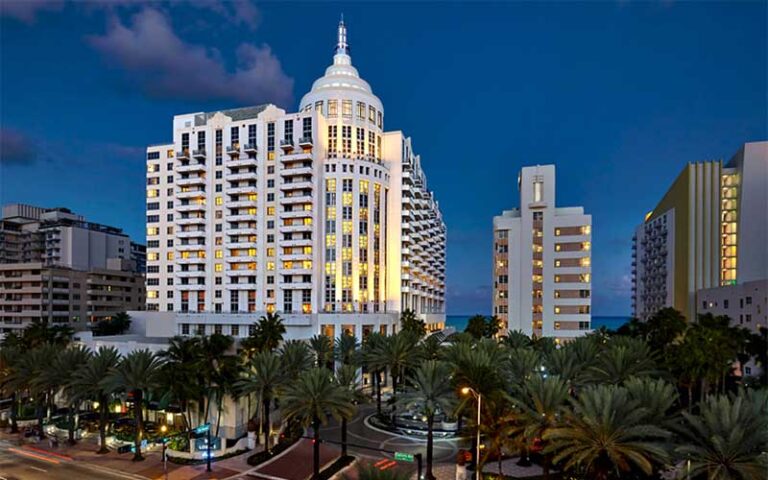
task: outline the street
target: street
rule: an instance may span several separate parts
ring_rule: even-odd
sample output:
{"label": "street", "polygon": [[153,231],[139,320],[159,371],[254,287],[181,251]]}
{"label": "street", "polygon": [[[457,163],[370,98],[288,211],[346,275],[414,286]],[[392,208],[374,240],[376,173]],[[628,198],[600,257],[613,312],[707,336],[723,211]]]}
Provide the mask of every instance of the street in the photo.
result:
{"label": "street", "polygon": [[50,455],[45,455],[23,450],[6,442],[0,442],[0,480],[101,480],[134,479],[139,477],[131,475],[124,475],[101,468],[97,469],[91,466],[85,466],[72,461],[63,460]]}

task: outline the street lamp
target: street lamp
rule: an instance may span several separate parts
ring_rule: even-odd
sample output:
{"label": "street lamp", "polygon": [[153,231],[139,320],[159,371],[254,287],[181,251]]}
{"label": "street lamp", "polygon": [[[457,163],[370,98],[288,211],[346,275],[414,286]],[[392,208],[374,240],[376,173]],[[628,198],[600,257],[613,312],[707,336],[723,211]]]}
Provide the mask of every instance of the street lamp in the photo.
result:
{"label": "street lamp", "polygon": [[481,441],[480,436],[481,412],[481,407],[482,395],[470,387],[463,387],[460,392],[464,395],[472,394],[472,395],[477,398],[477,414],[476,431],[475,474],[475,479],[480,480],[481,476],[480,471],[480,445]]}

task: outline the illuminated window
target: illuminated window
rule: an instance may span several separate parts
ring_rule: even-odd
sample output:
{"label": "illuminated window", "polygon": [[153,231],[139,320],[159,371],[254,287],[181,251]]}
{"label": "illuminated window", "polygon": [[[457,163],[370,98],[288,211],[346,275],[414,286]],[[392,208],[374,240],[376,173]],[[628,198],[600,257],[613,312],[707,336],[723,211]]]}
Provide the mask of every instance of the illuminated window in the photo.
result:
{"label": "illuminated window", "polygon": [[302,268],[308,270],[312,269],[312,261],[310,260],[305,260],[303,261],[302,262]]}
{"label": "illuminated window", "polygon": [[588,267],[591,265],[591,261],[590,257],[584,257],[580,259],[580,266],[584,267]]}
{"label": "illuminated window", "polygon": [[582,242],[582,243],[581,247],[583,251],[589,251],[591,248],[591,242]]}
{"label": "illuminated window", "polygon": [[154,261],[159,259],[159,253],[155,252],[148,252],[147,255],[147,260],[150,261]]}
{"label": "illuminated window", "polygon": [[159,196],[159,189],[148,189],[147,192],[147,197],[150,198],[155,198],[155,197]]}
{"label": "illuminated window", "polygon": [[167,255],[167,260],[173,260],[174,258],[174,253],[172,252],[168,252]]}
{"label": "illuminated window", "polygon": [[215,250],[215,258],[223,258],[223,250]]}
{"label": "illuminated window", "polygon": [[158,291],[153,290],[149,290],[145,293],[147,293],[147,298],[151,299],[155,299],[158,298]]}
{"label": "illuminated window", "polygon": [[215,199],[215,205],[219,206],[222,205],[223,205],[223,198],[220,196],[216,196]]}
{"label": "illuminated window", "polygon": [[591,226],[587,225],[581,227],[581,233],[584,235],[590,235],[591,233]]}
{"label": "illuminated window", "polygon": [[257,250],[254,248],[249,248],[248,251],[248,256],[249,256],[253,257],[257,255]]}
{"label": "illuminated window", "polygon": [[328,103],[328,116],[337,116],[338,114],[338,101],[336,100],[329,100]]}
{"label": "illuminated window", "polygon": [[157,227],[148,227],[147,230],[147,236],[155,236],[159,234],[159,228]]}
{"label": "illuminated window", "polygon": [[274,216],[275,214],[275,207],[273,206],[271,206],[267,208],[267,215]]}
{"label": "illuminated window", "polygon": [[222,272],[223,270],[223,265],[220,263],[216,263],[214,267],[216,272]]}
{"label": "illuminated window", "polygon": [[275,263],[272,261],[268,261],[267,264],[267,270],[274,270],[275,268]]}
{"label": "illuminated window", "polygon": [[533,186],[533,194],[534,198],[533,201],[537,203],[542,201],[543,197],[543,182],[539,181],[534,181]]}

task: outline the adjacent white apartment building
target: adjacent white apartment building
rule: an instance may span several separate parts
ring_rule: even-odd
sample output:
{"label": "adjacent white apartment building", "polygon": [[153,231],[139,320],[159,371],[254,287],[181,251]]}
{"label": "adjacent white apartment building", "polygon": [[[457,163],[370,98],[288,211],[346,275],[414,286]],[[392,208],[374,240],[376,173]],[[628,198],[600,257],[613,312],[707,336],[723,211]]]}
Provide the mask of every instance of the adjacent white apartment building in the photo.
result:
{"label": "adjacent white apartment building", "polygon": [[305,338],[318,333],[336,336],[348,331],[361,338],[372,331],[394,333],[402,310],[413,309],[434,329],[444,325],[445,263],[446,228],[433,193],[429,191],[419,156],[413,153],[410,138],[398,131],[385,132],[383,104],[352,64],[343,21],[338,28],[338,40],[332,64],[301,100],[298,112],[290,113],[272,104],[173,117],[173,142],[147,147],[147,336],[223,333],[243,338],[258,317],[268,312],[278,312],[286,322],[289,338]]}
{"label": "adjacent white apartment building", "polygon": [[493,219],[494,238],[493,267],[493,312],[503,323],[502,331],[520,331],[528,335],[554,337],[558,342],[582,335],[590,330],[591,312],[591,215],[585,214],[582,207],[557,208],[555,165],[523,167],[519,176],[520,208],[506,211]]}

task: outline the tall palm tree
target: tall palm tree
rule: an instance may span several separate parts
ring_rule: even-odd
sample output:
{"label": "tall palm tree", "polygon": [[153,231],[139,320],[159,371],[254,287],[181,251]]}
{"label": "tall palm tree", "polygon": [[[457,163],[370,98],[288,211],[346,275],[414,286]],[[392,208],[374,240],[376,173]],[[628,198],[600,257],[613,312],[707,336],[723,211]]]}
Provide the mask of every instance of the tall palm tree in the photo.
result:
{"label": "tall palm tree", "polygon": [[317,367],[323,367],[328,368],[333,360],[333,352],[334,346],[333,339],[325,335],[316,335],[311,338],[309,342],[310,347],[315,354],[316,364]]}
{"label": "tall palm tree", "polygon": [[263,409],[262,420],[262,429],[265,437],[264,446],[269,451],[269,436],[271,427],[270,418],[270,406],[272,401],[276,396],[280,388],[285,384],[286,376],[281,357],[269,351],[265,351],[256,354],[249,362],[236,385],[239,392],[250,395],[254,394],[261,400]]}
{"label": "tall palm tree", "polygon": [[297,379],[300,373],[311,368],[315,364],[312,352],[306,342],[297,340],[290,340],[283,343],[279,349],[278,353],[281,359],[286,379],[286,381],[293,381]]}
{"label": "tall palm tree", "polygon": [[279,314],[270,312],[260,318],[256,326],[256,335],[263,350],[274,351],[281,343],[286,332],[286,329]]}
{"label": "tall palm tree", "polygon": [[107,347],[101,346],[82,368],[77,370],[72,379],[72,389],[79,392],[85,397],[97,402],[100,416],[99,421],[100,447],[97,453],[104,454],[109,452],[106,443],[106,431],[108,423],[109,407],[109,402],[112,392],[103,380],[119,365],[120,355],[114,347]]}
{"label": "tall palm tree", "polygon": [[88,348],[77,345],[61,350],[52,363],[52,367],[48,372],[56,376],[58,382],[67,401],[67,407],[68,443],[71,445],[75,444],[75,431],[77,427],[77,414],[81,402],[85,399],[82,390],[78,389],[75,383],[75,374],[91,360],[92,352]]}
{"label": "tall palm tree", "polygon": [[392,399],[394,408],[398,387],[406,373],[416,365],[419,359],[419,351],[416,347],[418,338],[406,331],[401,331],[396,334],[386,338],[386,340],[377,352],[378,359],[378,363],[386,365],[389,369],[392,382]]}
{"label": "tall palm tree", "polygon": [[374,394],[376,398],[377,414],[381,416],[381,401],[382,373],[386,368],[386,364],[385,359],[381,352],[387,340],[385,336],[379,333],[373,333],[366,337],[361,350],[361,356],[363,365],[371,375],[374,389]]}
{"label": "tall palm tree", "polygon": [[335,360],[343,364],[350,365],[359,363],[358,353],[359,345],[358,339],[353,335],[349,335],[345,334],[335,339],[334,346],[334,356]]}
{"label": "tall palm tree", "polygon": [[587,376],[588,380],[600,384],[614,383],[619,384],[633,377],[654,377],[660,375],[655,359],[655,355],[643,340],[624,337],[615,337],[609,343],[608,348],[598,354],[594,364],[588,369]]}
{"label": "tall palm tree", "polygon": [[45,435],[43,428],[46,406],[53,395],[52,389],[57,385],[50,384],[51,375],[47,373],[51,368],[51,359],[55,358],[62,347],[51,344],[43,344],[39,346],[22,352],[16,361],[6,381],[8,388],[13,391],[20,392],[26,391],[35,404],[38,430],[41,436]]}
{"label": "tall palm tree", "polygon": [[760,405],[741,391],[736,397],[712,396],[705,400],[700,406],[700,415],[693,415],[684,411],[685,422],[679,429],[682,441],[675,451],[683,460],[690,460],[690,478],[705,478],[715,480],[742,480],[764,478],[768,465],[760,456],[768,447],[768,402],[762,401]]}
{"label": "tall palm tree", "polygon": [[[337,368],[335,378],[338,385],[349,392],[354,404],[363,399],[359,383],[358,368],[350,364],[342,364]],[[348,428],[348,421],[353,417],[342,416],[341,421],[341,433],[342,455],[343,457],[347,456],[348,446],[347,438]]]}
{"label": "tall palm tree", "polygon": [[185,429],[191,428],[191,419],[190,404],[204,396],[202,377],[199,367],[202,357],[202,345],[199,337],[184,337],[178,336],[171,339],[167,349],[158,353],[159,357],[164,360],[161,376],[165,391],[163,397],[166,402],[178,404],[183,418]]}
{"label": "tall palm tree", "polygon": [[668,449],[669,431],[658,426],[646,423],[646,410],[630,398],[625,388],[610,385],[585,388],[576,399],[572,399],[572,410],[567,413],[562,424],[545,432],[542,439],[548,444],[543,452],[554,455],[553,462],[562,463],[565,470],[579,472],[597,480],[607,480],[613,475],[617,478],[638,470],[650,476],[658,466],[669,459]]}
{"label": "tall palm tree", "polygon": [[21,353],[19,346],[16,342],[15,338],[6,344],[5,342],[11,334],[7,334],[3,341],[0,351],[0,391],[6,394],[10,394],[11,404],[9,411],[9,418],[11,425],[10,433],[14,434],[18,432],[17,416],[20,397],[18,392],[11,388],[11,383],[16,366]]}
{"label": "tall palm tree", "polygon": [[[523,438],[522,444],[529,445],[541,440],[547,432],[560,424],[568,399],[568,386],[563,380],[556,376],[549,376],[545,378],[538,376],[534,376],[523,383],[514,395],[513,402],[517,411],[516,419],[521,431]],[[545,454],[543,467],[545,478],[549,475],[551,460],[551,454]]]}
{"label": "tall palm tree", "polygon": [[441,361],[429,360],[422,363],[407,380],[407,387],[398,401],[402,405],[420,413],[426,418],[427,428],[426,467],[426,479],[434,480],[433,468],[433,432],[435,415],[439,413],[446,414],[452,410],[456,402],[456,397],[451,382],[451,373],[450,366]]}
{"label": "tall palm tree", "polygon": [[287,386],[283,395],[282,410],[285,417],[299,422],[305,427],[312,426],[314,438],[313,451],[313,479],[319,478],[320,458],[320,431],[321,425],[326,425],[330,416],[339,420],[354,415],[354,407],[349,391],[341,387],[333,380],[331,372],[324,368],[315,367],[302,373],[297,381]]}
{"label": "tall palm tree", "polygon": [[141,451],[141,441],[144,433],[143,428],[143,417],[142,412],[144,399],[150,391],[160,386],[160,376],[163,360],[148,350],[144,349],[133,351],[123,358],[117,366],[105,377],[103,388],[108,391],[124,391],[133,395],[133,405],[135,416],[135,433],[134,437],[135,451],[133,461],[144,461]]}
{"label": "tall palm tree", "polygon": [[400,319],[401,331],[407,331],[414,335],[420,339],[426,334],[426,326],[424,321],[420,319],[414,311],[409,309],[407,309],[402,312]]}
{"label": "tall palm tree", "polygon": [[443,345],[445,341],[445,335],[441,332],[435,332],[422,340],[419,345],[420,349],[420,356],[426,360],[438,360],[442,358],[443,349]]}
{"label": "tall palm tree", "polygon": [[200,337],[200,357],[196,366],[201,376],[204,383],[204,394],[202,399],[205,406],[203,412],[203,421],[208,423],[211,410],[211,404],[218,399],[218,408],[221,408],[221,397],[217,394],[221,393],[217,387],[223,387],[224,374],[230,366],[227,362],[231,362],[234,357],[228,355],[233,345],[234,341],[232,337],[220,334],[214,334]]}

